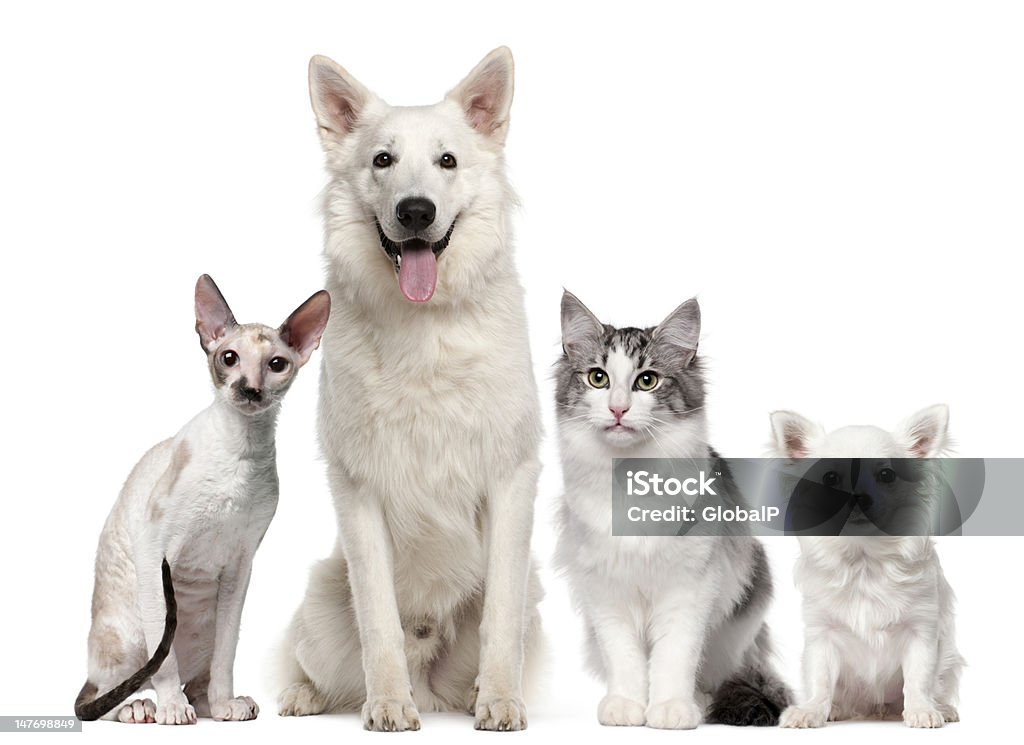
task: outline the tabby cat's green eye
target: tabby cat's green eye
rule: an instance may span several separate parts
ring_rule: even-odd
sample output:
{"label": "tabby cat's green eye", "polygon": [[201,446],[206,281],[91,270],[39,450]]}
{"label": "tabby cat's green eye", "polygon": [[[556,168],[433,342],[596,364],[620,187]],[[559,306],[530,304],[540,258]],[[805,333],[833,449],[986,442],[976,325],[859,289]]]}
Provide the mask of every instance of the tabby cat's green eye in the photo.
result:
{"label": "tabby cat's green eye", "polygon": [[607,387],[610,384],[606,372],[598,368],[594,368],[588,374],[588,383],[593,387],[599,389]]}
{"label": "tabby cat's green eye", "polygon": [[644,391],[650,391],[657,387],[659,382],[659,378],[657,374],[651,371],[647,371],[640,374],[635,381],[635,386],[637,390]]}

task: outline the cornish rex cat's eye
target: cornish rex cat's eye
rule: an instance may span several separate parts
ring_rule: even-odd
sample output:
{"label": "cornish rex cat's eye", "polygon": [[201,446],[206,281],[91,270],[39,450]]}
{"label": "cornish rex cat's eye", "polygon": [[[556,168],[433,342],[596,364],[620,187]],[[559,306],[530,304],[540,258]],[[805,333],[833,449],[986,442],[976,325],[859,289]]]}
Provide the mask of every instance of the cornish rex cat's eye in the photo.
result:
{"label": "cornish rex cat's eye", "polygon": [[[328,319],[331,298],[324,290],[312,295],[277,329],[257,324],[238,324],[212,278],[204,275],[197,281],[195,297],[196,325],[216,389],[215,401],[173,436],[150,449],[133,469],[102,530],[96,561],[87,680],[74,706],[80,720],[103,718],[132,723],[190,724],[200,715],[220,720],[255,719],[259,708],[251,698],[233,694],[233,668],[240,618],[255,552],[275,512],[278,496],[274,431],[281,400],[301,367],[318,345]],[[157,702],[145,698],[121,705],[128,696],[146,685],[155,689]],[[179,587],[176,600],[172,582]]]}

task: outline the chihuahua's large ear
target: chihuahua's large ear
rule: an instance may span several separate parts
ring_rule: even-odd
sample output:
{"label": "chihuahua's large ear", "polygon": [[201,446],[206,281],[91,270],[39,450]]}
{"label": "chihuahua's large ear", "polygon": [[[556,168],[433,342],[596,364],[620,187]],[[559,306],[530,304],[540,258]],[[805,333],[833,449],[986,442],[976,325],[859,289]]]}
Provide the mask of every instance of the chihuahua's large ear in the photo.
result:
{"label": "chihuahua's large ear", "polygon": [[701,324],[701,315],[699,305],[695,298],[691,298],[678,307],[655,328],[652,337],[652,344],[656,346],[669,347],[673,353],[681,354],[680,364],[684,367],[689,366],[696,356],[699,340]]}
{"label": "chihuahua's large ear", "polygon": [[584,364],[592,363],[600,354],[604,332],[604,326],[584,304],[573,294],[565,290],[561,302],[562,347],[567,356]]}
{"label": "chihuahua's large ear", "polygon": [[775,452],[778,456],[792,459],[806,457],[809,453],[813,442],[825,435],[824,427],[795,412],[781,410],[770,413],[770,417],[773,434],[773,444]]}
{"label": "chihuahua's large ear", "polygon": [[332,60],[324,56],[317,55],[311,58],[309,65],[309,85],[311,101],[319,129],[321,139],[325,146],[338,143],[354,129],[364,108],[373,97],[372,93],[361,84],[343,68]]}
{"label": "chihuahua's large ear", "polygon": [[507,134],[514,84],[514,65],[511,51],[503,46],[492,51],[453,89],[447,94],[446,98],[455,101],[464,112],[470,125],[482,134],[493,139],[500,144],[504,144]]}
{"label": "chihuahua's large ear", "polygon": [[314,350],[318,347],[329,318],[331,303],[329,292],[320,290],[309,298],[288,317],[279,329],[282,340],[300,356],[300,366],[306,363]]}
{"label": "chihuahua's large ear", "polygon": [[928,458],[941,456],[948,446],[948,438],[947,433],[949,414],[948,407],[944,404],[937,404],[919,411],[903,422],[899,430],[901,440],[913,457]]}
{"label": "chihuahua's large ear", "polygon": [[231,329],[237,326],[234,316],[218,287],[209,275],[204,274],[197,281],[195,291],[195,302],[196,330],[200,337],[202,346],[205,351],[209,352],[215,341],[223,336]]}

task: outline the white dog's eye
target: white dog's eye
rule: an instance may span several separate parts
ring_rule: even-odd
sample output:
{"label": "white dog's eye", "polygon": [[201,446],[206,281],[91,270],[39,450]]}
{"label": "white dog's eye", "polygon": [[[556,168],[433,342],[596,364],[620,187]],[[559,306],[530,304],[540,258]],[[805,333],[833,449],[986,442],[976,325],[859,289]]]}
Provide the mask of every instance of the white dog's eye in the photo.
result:
{"label": "white dog's eye", "polygon": [[379,168],[386,168],[392,165],[393,159],[390,153],[383,151],[374,156],[373,163],[374,167]]}
{"label": "white dog's eye", "polygon": [[443,168],[449,169],[454,168],[458,165],[453,154],[446,152],[440,157],[439,161],[439,165]]}
{"label": "white dog's eye", "polygon": [[822,478],[822,483],[828,487],[834,487],[838,485],[841,479],[838,473],[834,471],[827,471]]}
{"label": "white dog's eye", "polygon": [[878,480],[883,483],[893,483],[896,479],[896,472],[890,468],[882,468],[878,474]]}

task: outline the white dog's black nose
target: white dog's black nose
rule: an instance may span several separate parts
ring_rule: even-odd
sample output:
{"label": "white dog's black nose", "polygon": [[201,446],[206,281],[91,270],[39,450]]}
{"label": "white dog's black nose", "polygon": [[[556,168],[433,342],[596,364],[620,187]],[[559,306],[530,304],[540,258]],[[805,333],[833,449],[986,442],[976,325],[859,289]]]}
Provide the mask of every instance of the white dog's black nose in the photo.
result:
{"label": "white dog's black nose", "polygon": [[397,219],[402,226],[417,232],[430,226],[434,221],[436,213],[436,208],[433,202],[423,197],[412,197],[401,200],[398,204],[396,210]]}

